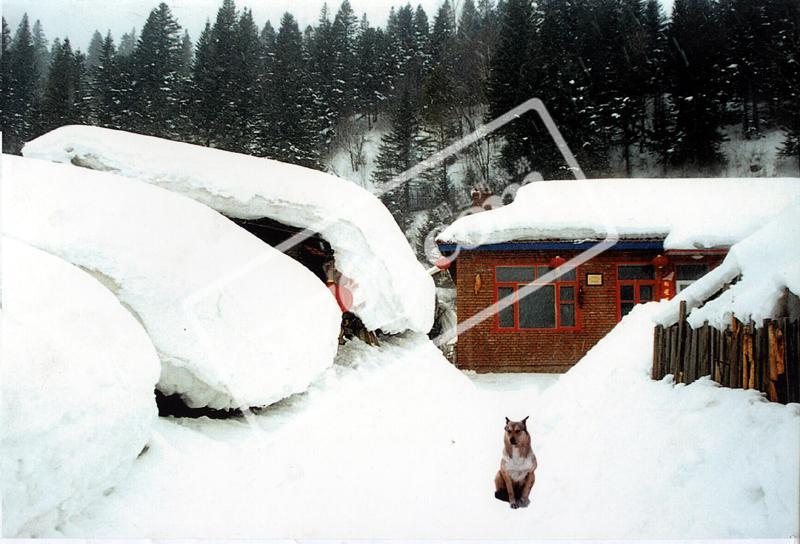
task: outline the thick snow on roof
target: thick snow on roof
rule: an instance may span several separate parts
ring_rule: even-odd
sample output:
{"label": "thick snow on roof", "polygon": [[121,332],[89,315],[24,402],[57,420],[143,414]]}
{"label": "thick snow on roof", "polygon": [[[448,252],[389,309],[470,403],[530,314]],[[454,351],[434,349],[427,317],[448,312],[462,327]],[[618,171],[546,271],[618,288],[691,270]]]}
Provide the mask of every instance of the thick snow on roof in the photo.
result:
{"label": "thick snow on roof", "polygon": [[33,537],[52,533],[71,516],[102,496],[103,492],[119,484],[150,437],[157,415],[154,393],[160,366],[157,353],[143,328],[106,288],[80,269],[60,259],[18,241],[3,236],[2,285],[2,351],[0,469],[3,537]]}
{"label": "thick snow on roof", "polygon": [[225,409],[269,404],[305,389],[312,380],[333,363],[338,344],[341,313],[330,292],[307,268],[267,245],[216,212],[181,195],[115,175],[71,166],[4,155],[2,185],[3,232],[80,266],[100,279],[143,323],[161,357],[162,371],[159,389],[166,394],[179,393],[189,405]]}
{"label": "thick snow on roof", "polygon": [[248,219],[268,217],[286,224],[320,233],[334,248],[337,269],[354,282],[352,311],[358,315],[369,329],[380,329],[391,333],[409,330],[428,332],[432,326],[434,309],[434,284],[416,258],[390,213],[376,197],[353,183],[328,174],[271,160],[97,127],[69,126],[57,129],[28,143],[23,150],[25,156],[62,162],[71,162],[94,169],[110,171],[157,185],[193,198],[230,217]]}
{"label": "thick snow on roof", "polygon": [[[751,319],[759,326],[764,319],[775,317],[785,311],[786,289],[800,297],[800,254],[798,243],[800,239],[800,198],[790,204],[781,214],[755,233],[733,246],[722,264],[681,292],[676,298],[669,302],[659,316],[659,321],[667,326],[677,321],[680,301],[686,300],[690,313],[688,319],[691,326],[698,327],[706,321],[718,328],[723,328],[730,323],[733,314],[743,323]],[[705,302],[727,284],[740,276],[740,280],[715,299]]]}
{"label": "thick snow on roof", "polygon": [[615,179],[535,182],[520,188],[512,204],[495,210],[470,215],[456,221],[440,234],[440,240],[470,246],[519,240],[601,240],[615,232],[622,239],[663,239],[666,249],[689,249],[727,247],[749,235],[778,213],[791,201],[800,196],[800,178],[720,178],[716,179]]}

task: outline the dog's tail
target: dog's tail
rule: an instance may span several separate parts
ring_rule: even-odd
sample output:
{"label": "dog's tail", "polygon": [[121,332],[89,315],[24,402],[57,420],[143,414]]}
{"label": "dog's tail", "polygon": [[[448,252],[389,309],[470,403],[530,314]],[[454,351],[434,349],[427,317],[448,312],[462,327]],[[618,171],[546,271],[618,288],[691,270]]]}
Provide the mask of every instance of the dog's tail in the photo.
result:
{"label": "dog's tail", "polygon": [[508,502],[509,501],[508,492],[506,489],[499,489],[497,490],[496,490],[494,495],[496,499],[506,502]]}

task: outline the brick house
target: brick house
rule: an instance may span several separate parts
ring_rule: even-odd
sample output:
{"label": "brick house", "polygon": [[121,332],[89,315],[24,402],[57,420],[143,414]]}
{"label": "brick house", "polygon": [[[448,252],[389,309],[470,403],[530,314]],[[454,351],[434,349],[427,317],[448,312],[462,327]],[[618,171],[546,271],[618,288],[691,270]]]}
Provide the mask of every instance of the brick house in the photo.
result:
{"label": "brick house", "polygon": [[[511,205],[461,218],[440,234],[438,242],[441,253],[453,259],[449,270],[456,284],[456,312],[460,323],[504,299],[509,303],[458,336],[455,361],[459,368],[487,372],[510,371],[565,372],[639,303],[670,298],[723,261],[729,247],[780,212],[792,199],[800,197],[800,179],[747,180],[603,180],[539,182],[521,188]],[[617,243],[575,266],[585,255],[612,232]],[[537,290],[519,296],[519,292],[534,281]]]}

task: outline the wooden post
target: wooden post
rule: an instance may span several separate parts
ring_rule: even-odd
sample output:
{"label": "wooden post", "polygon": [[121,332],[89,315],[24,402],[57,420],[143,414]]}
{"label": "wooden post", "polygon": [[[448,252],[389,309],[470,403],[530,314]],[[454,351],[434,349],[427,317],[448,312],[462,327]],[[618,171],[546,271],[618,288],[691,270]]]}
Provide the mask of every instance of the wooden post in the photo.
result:
{"label": "wooden post", "polygon": [[769,401],[778,402],[777,383],[779,376],[777,356],[778,352],[778,336],[779,330],[775,321],[770,321],[768,325],[768,342],[769,346],[768,367],[768,376],[769,380],[767,386],[767,393]]}

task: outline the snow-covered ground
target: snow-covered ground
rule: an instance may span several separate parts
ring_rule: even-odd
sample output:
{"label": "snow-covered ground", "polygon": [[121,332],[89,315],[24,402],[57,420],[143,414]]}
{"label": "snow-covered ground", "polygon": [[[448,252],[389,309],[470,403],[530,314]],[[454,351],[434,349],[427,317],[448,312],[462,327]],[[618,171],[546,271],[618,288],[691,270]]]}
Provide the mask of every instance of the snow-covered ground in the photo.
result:
{"label": "snow-covered ground", "polygon": [[143,328],[106,288],[89,275],[69,263],[5,236],[2,240],[2,365],[0,369],[0,487],[2,491],[2,531],[4,536],[32,536],[60,524],[121,481],[149,439],[157,414],[153,390],[159,375],[159,357]]}
{"label": "snow-covered ground", "polygon": [[[653,318],[659,305],[639,306],[573,370],[561,377],[467,376],[454,369],[424,337],[415,334],[392,339],[375,348],[353,340],[341,350],[336,364],[303,395],[295,396],[247,420],[159,420],[149,451],[139,459],[131,478],[52,536],[89,537],[180,537],[483,538],[582,537],[615,538],[782,537],[798,533],[798,457],[800,453],[800,406],[767,403],[757,392],[723,389],[704,379],[685,387],[649,380]],[[528,415],[539,466],[530,508],[515,511],[493,497],[493,477],[500,460],[504,417],[521,418]]]}

